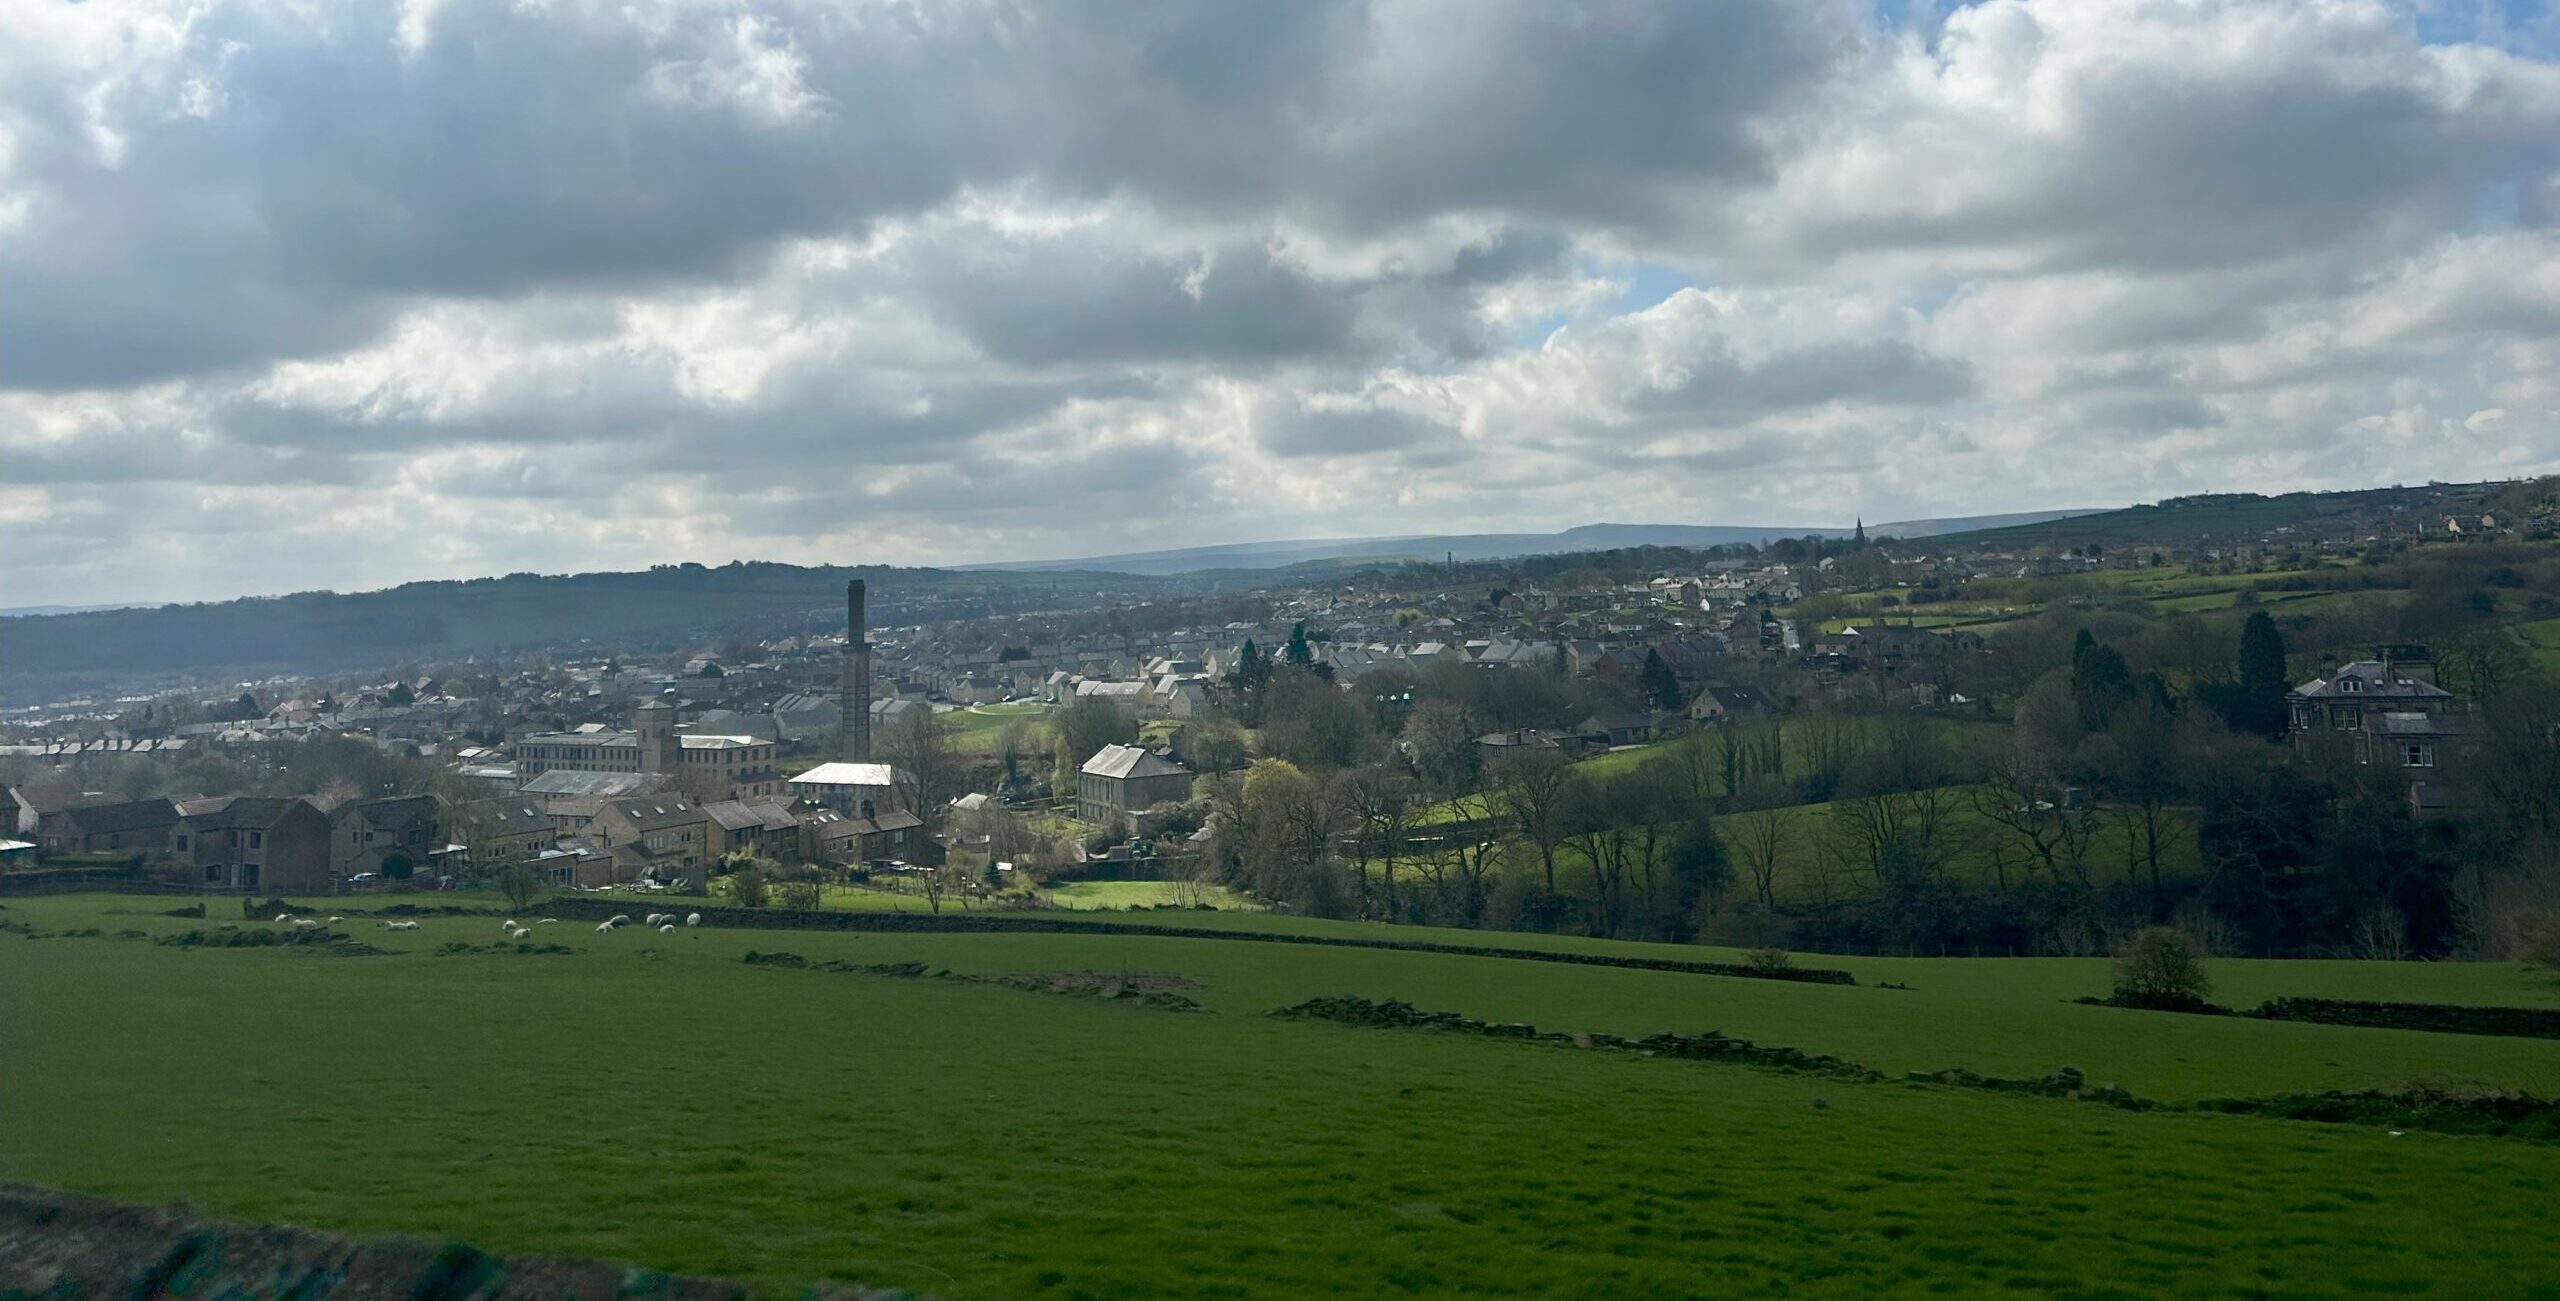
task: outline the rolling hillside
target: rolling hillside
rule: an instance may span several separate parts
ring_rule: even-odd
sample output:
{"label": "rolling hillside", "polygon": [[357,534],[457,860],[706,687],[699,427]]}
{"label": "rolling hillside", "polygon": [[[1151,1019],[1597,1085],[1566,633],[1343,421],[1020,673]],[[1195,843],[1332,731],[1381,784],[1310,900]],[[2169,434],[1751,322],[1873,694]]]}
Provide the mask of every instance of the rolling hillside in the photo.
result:
{"label": "rolling hillside", "polygon": [[2065,547],[2161,545],[2253,540],[2272,534],[2309,529],[2359,529],[2391,524],[2406,529],[2414,516],[2474,508],[2496,484],[2435,485],[2336,492],[2306,492],[2269,496],[2242,493],[2197,495],[2116,510],[1946,533],[1942,542],[1998,548],[2057,544]]}
{"label": "rolling hillside", "polygon": [[[1478,560],[1643,547],[1705,548],[1741,544],[1760,545],[1783,537],[1848,536],[1852,528],[1805,526],[1750,526],[1598,523],[1547,533],[1412,535],[1256,542],[1116,554],[1066,560],[1002,562],[967,569],[1020,571],[1089,570],[1151,575],[1169,575],[1219,570],[1274,569],[1320,561]],[[2090,513],[2076,510],[2052,510],[2000,515],[1884,522],[1868,525],[1870,534],[1917,538],[1997,527],[2024,527]]]}
{"label": "rolling hillside", "polygon": [[742,633],[789,633],[832,625],[848,578],[863,576],[872,586],[872,619],[877,626],[974,615],[1148,589],[1150,580],[1067,574],[960,573],[928,569],[814,567],[740,562],[723,567],[667,566],[641,572],[493,578],[419,583],[355,595],[319,592],[201,604],[103,610],[0,619],[0,693],[16,703],[104,685],[187,675],[254,676],[376,668],[401,663],[575,648],[585,642],[642,647]]}

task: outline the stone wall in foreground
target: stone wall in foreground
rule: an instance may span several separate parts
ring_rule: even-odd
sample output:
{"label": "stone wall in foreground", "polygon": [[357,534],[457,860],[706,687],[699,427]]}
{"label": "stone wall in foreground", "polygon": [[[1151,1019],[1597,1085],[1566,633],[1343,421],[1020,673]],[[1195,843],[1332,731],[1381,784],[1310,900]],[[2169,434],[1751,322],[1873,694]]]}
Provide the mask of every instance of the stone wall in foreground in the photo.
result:
{"label": "stone wall in foreground", "polygon": [[[655,1301],[741,1301],[757,1294],[735,1283],[634,1269],[593,1260],[534,1255],[499,1258],[465,1244],[413,1238],[359,1240],[292,1226],[231,1224],[213,1221],[180,1207],[147,1207],[22,1184],[0,1183],[0,1297],[161,1298],[303,1298],[309,1301],[407,1298],[416,1301],[651,1298]],[[810,1301],[889,1301],[915,1294],[826,1284],[799,1294]]]}

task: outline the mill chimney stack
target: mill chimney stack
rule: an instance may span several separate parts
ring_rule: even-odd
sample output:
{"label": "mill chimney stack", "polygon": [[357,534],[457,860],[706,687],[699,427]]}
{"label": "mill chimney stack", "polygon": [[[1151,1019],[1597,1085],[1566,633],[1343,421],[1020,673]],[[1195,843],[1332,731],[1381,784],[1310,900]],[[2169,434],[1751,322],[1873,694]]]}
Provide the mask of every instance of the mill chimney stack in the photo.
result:
{"label": "mill chimney stack", "polygon": [[863,579],[852,579],[847,586],[847,638],[842,662],[840,692],[840,728],[843,761],[866,763],[872,761],[871,712],[872,689],[870,655],[866,626],[866,585]]}

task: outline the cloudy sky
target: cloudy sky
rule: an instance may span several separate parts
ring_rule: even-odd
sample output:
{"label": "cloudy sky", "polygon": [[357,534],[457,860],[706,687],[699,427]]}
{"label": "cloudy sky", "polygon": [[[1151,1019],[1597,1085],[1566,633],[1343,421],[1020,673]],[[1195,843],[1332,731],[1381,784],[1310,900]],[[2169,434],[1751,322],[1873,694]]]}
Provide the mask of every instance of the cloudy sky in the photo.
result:
{"label": "cloudy sky", "polygon": [[173,599],[683,560],[971,562],[1266,538],[1648,522],[1810,524],[2145,500],[2198,490],[2360,486],[2560,469],[2560,19],[2542,5],[2009,0],[1951,9],[1811,1],[1283,0],[1274,3],[450,0],[176,4],[0,3],[0,605]]}

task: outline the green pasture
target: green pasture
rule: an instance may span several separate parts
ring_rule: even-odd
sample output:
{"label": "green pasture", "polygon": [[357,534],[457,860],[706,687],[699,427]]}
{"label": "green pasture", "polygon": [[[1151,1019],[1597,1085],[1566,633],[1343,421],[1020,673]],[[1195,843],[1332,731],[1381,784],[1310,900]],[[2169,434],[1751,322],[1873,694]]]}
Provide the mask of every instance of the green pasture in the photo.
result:
{"label": "green pasture", "polygon": [[1263,905],[1229,887],[1209,885],[1186,887],[1159,881],[1090,881],[1068,883],[1048,888],[1040,892],[1055,908],[1078,911],[1202,906],[1218,910],[1259,910]]}
{"label": "green pasture", "polygon": [[[1023,722],[1037,733],[1050,708],[1046,704],[1034,701],[965,706],[937,713],[936,718],[947,730],[955,748],[972,753],[992,753],[998,748],[1003,731],[1009,724]],[[1036,735],[1030,739],[1042,748],[1047,744],[1046,736]]]}
{"label": "green pasture", "polygon": [[[433,955],[440,943],[495,939],[491,917],[426,918],[414,934],[346,924],[382,956],[171,948],[113,936],[214,925],[159,916],[164,898],[65,896],[11,901],[0,918],[49,931],[98,926],[104,938],[0,938],[0,1176],[358,1233],[418,1233],[743,1278],[785,1293],[833,1277],[955,1296],[1876,1294],[2514,1294],[2560,1274],[2548,1145],[2231,1116],[2148,1112],[1907,1084],[1863,1084],[1497,1041],[1273,1020],[1261,1012],[1315,993],[1360,993],[1560,1029],[1725,1031],[1901,1070],[1953,1067],[2029,1076],[2067,1063],[2148,1096],[2177,1099],[2424,1079],[2560,1089],[2560,1043],[2132,1013],[2065,1002],[2106,982],[2098,961],[1842,960],[1869,985],[1841,988],[1504,959],[1152,936],[952,935],[542,927],[568,953]],[[2216,963],[2227,1002],[2288,993],[2553,1005],[2548,982],[2503,965]],[[748,967],[748,949],[974,971],[1159,971],[1189,976],[1206,1013],[1183,1014],[985,985]],[[1179,921],[1416,939],[1434,932],[1188,912]],[[1698,957],[1700,949],[1443,931],[1458,941]]]}

